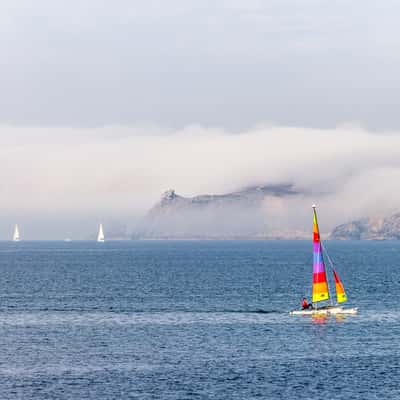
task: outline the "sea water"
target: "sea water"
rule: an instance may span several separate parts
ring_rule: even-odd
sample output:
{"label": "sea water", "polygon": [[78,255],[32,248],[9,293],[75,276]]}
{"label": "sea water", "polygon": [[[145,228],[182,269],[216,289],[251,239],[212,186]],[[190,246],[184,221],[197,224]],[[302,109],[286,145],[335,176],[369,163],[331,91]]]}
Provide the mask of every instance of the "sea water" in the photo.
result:
{"label": "sea water", "polygon": [[312,244],[305,241],[134,241],[101,243],[79,242],[26,242],[0,243],[0,399],[9,399],[339,399],[400,399],[400,242],[325,242],[347,291],[351,306],[360,307],[357,316],[321,318],[289,316],[288,311],[298,306],[303,296],[309,297],[312,277]]}

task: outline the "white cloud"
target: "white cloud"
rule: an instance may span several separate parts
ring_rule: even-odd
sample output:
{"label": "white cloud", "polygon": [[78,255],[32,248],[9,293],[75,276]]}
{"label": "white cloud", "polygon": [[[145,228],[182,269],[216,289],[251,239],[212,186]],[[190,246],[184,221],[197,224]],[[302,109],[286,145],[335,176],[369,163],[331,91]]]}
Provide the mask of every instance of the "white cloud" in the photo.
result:
{"label": "white cloud", "polygon": [[275,127],[259,127],[237,134],[233,134],[217,129],[194,126],[175,131],[165,131],[161,128],[131,127],[111,127],[92,129],[18,127],[2,126],[0,130],[1,145],[0,154],[0,191],[1,195],[0,214],[2,218],[36,218],[66,220],[88,219],[94,221],[106,218],[129,222],[142,215],[157,201],[161,192],[171,187],[181,194],[189,196],[206,193],[221,193],[236,190],[247,185],[289,182],[307,193],[303,198],[284,203],[289,217],[302,223],[308,214],[308,203],[315,201],[324,208],[326,227],[369,213],[385,213],[400,207],[400,192],[396,184],[400,177],[400,136],[393,133],[373,134],[351,126],[328,130]]}

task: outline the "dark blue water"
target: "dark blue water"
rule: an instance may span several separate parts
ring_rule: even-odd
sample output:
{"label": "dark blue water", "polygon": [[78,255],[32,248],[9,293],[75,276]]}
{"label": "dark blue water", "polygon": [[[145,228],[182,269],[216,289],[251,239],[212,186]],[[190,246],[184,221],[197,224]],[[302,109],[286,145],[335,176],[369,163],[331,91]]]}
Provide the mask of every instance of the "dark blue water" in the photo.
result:
{"label": "dark blue water", "polygon": [[227,242],[197,241],[177,242],[141,241],[105,243],[0,243],[0,399],[279,399],[400,399],[399,377],[400,371],[400,242],[330,242],[326,244],[344,282],[352,306],[359,306],[359,315],[343,318],[316,319],[289,316],[287,312],[298,305],[303,295],[309,295],[311,277],[312,247],[310,242],[237,241]]}

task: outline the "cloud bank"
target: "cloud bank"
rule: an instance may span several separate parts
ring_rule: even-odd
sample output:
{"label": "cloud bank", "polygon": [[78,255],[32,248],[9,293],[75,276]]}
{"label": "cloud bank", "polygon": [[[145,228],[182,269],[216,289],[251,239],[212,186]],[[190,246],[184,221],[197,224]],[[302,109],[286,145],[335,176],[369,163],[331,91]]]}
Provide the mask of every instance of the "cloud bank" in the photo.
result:
{"label": "cloud bank", "polygon": [[344,126],[329,130],[264,125],[235,134],[220,129],[197,126],[189,126],[181,130],[168,130],[157,127],[115,127],[94,128],[22,127],[4,126],[0,128],[1,147],[0,152],[0,184],[1,198],[0,215],[4,223],[0,233],[1,237],[8,238],[12,224],[18,221],[29,238],[61,238],[72,235],[78,238],[86,237],[94,230],[98,221],[114,221],[125,224],[130,228],[154,204],[165,189],[174,188],[179,193],[186,196],[208,193],[219,194],[237,190],[249,185],[291,183],[304,195],[295,199],[283,200],[264,212],[278,219],[275,223],[282,226],[290,224],[299,229],[309,215],[309,207],[312,201],[319,205],[324,218],[324,228],[329,229],[335,225],[363,215],[380,215],[400,209],[400,191],[397,184],[400,178],[400,135],[394,132],[375,134],[353,126]]}

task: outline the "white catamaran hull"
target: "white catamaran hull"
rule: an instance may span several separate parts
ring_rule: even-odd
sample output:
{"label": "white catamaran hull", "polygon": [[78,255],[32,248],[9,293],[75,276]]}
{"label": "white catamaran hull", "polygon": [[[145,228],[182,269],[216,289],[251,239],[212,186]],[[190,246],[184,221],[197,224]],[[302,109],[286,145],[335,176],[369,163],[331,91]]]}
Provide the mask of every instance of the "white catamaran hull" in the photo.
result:
{"label": "white catamaran hull", "polygon": [[327,306],[329,307],[324,307],[317,309],[298,310],[294,310],[290,311],[289,315],[340,315],[352,315],[357,314],[358,310],[358,308],[344,308],[340,306]]}

